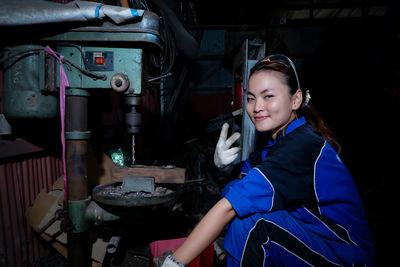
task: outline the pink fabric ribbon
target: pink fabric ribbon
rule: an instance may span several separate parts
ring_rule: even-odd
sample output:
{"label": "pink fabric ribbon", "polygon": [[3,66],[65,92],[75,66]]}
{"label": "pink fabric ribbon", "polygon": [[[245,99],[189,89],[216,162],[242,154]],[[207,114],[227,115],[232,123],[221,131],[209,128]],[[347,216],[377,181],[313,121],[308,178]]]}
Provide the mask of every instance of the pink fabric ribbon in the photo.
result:
{"label": "pink fabric ribbon", "polygon": [[59,63],[60,68],[59,73],[60,71],[59,97],[60,112],[61,126],[61,134],[62,152],[62,156],[64,185],[65,211],[68,211],[68,190],[66,164],[66,152],[65,129],[65,88],[70,85],[62,63],[63,56],[61,55],[58,56],[50,47],[51,46],[46,46],[44,50],[46,52],[57,59]]}

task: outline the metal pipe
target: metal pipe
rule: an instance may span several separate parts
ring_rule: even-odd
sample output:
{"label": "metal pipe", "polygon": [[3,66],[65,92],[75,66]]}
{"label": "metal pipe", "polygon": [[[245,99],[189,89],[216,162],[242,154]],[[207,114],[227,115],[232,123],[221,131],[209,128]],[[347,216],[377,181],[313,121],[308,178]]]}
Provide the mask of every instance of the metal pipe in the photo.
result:
{"label": "metal pipe", "polygon": [[81,233],[69,233],[67,237],[68,247],[68,266],[75,267],[86,266],[84,267],[91,266],[90,253],[89,254],[90,249],[89,244],[89,232],[83,232]]}
{"label": "metal pipe", "polygon": [[73,228],[67,235],[68,241],[68,266],[90,266],[91,262],[90,257],[90,250],[88,232],[87,226],[81,225],[82,212],[84,213],[88,195],[87,176],[87,151],[88,125],[87,120],[88,98],[88,94],[82,90],[69,89],[66,98],[66,122],[65,126],[66,138],[66,155],[67,165],[68,187],[68,196],[69,216],[72,222]]}
{"label": "metal pipe", "polygon": [[71,89],[67,92],[66,101],[66,123],[65,127],[66,132],[84,132],[88,131],[88,94],[84,95],[86,91],[77,89]]}
{"label": "metal pipe", "polygon": [[88,195],[87,182],[87,140],[66,140],[66,153],[68,181],[68,201],[77,201],[86,199]]}

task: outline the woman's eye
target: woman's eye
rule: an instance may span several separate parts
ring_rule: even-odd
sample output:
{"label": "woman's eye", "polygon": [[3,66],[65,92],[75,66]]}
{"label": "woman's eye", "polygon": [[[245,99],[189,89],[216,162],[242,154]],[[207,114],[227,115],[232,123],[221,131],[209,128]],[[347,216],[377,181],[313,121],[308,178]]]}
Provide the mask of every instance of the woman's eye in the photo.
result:
{"label": "woman's eye", "polygon": [[247,98],[247,102],[250,102],[254,100],[254,98]]}

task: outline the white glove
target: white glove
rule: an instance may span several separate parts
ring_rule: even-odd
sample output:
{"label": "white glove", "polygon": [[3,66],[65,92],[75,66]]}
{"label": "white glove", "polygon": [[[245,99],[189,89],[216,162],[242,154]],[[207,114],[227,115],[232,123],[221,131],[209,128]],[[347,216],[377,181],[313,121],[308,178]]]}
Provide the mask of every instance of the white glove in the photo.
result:
{"label": "white glove", "polygon": [[214,164],[220,169],[221,169],[232,163],[235,160],[239,154],[240,149],[241,148],[237,147],[230,148],[233,143],[240,137],[240,133],[237,132],[235,133],[227,139],[227,136],[229,125],[228,123],[224,123],[222,127],[219,139],[216,148],[214,155]]}
{"label": "white glove", "polygon": [[165,260],[163,263],[161,267],[185,267],[185,266],[177,261],[171,256],[169,255]]}

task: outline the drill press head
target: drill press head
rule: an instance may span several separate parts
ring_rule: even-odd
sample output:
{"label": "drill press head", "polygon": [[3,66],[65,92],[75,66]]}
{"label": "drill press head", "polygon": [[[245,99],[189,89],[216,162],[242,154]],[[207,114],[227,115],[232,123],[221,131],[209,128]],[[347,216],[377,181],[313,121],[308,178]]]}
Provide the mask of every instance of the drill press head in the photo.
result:
{"label": "drill press head", "polygon": [[141,103],[141,96],[133,95],[126,95],[125,98],[125,103],[129,108],[129,112],[125,114],[125,120],[127,127],[127,132],[131,134],[135,134],[139,133],[139,127],[141,123],[141,114],[140,114],[136,111],[136,107],[137,107],[142,104]]}
{"label": "drill press head", "polygon": [[131,147],[132,155],[132,165],[136,164],[135,163],[135,134],[139,133],[139,127],[141,123],[141,114],[140,114],[136,111],[136,107],[138,107],[141,103],[141,96],[135,95],[125,95],[125,103],[129,108],[129,112],[125,114],[125,120],[127,127],[127,132],[132,135],[131,141],[132,149]]}

